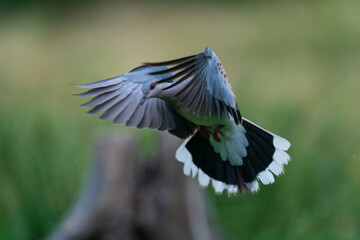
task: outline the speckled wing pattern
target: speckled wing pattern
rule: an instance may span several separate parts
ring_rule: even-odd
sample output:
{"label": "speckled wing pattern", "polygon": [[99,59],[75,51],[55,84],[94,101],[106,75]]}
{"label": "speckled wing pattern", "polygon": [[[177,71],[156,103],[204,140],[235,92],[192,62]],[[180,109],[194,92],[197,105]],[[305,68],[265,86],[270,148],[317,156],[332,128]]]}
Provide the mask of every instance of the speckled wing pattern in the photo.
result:
{"label": "speckled wing pattern", "polygon": [[198,116],[202,115],[205,118],[212,117],[217,114],[221,119],[224,116],[229,118],[232,117],[237,124],[241,121],[241,116],[237,106],[236,99],[224,69],[220,61],[213,51],[206,47],[205,51],[198,54],[169,61],[154,63],[146,63],[146,65],[153,66],[172,66],[166,69],[152,72],[151,75],[156,76],[161,76],[172,73],[172,76],[164,77],[157,83],[168,82],[173,82],[167,89],[175,89],[173,97],[177,103],[184,106],[188,109],[192,109],[194,114]]}
{"label": "speckled wing pattern", "polygon": [[86,97],[90,96],[94,98],[81,106],[93,108],[87,113],[94,114],[104,112],[99,119],[106,120],[113,119],[113,124],[118,124],[126,122],[126,126],[131,127],[156,129],[161,130],[168,130],[175,135],[181,138],[185,138],[194,132],[196,126],[188,121],[176,112],[170,104],[160,99],[155,98],[147,100],[144,104],[140,104],[143,97],[142,89],[144,86],[172,75],[171,73],[157,76],[149,75],[148,72],[161,71],[167,69],[167,67],[162,67],[140,66],[125,74],[119,76],[83,85],[76,86],[82,88],[92,88],[82,94],[76,94],[76,96]]}

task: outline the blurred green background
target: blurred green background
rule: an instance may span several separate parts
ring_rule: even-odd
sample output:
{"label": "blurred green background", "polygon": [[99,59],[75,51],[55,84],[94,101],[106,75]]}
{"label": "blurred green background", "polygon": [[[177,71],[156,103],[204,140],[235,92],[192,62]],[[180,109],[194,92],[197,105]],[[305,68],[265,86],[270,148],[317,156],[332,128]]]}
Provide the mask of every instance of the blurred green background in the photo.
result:
{"label": "blurred green background", "polygon": [[211,47],[221,59],[235,91],[242,114],[262,126],[290,140],[292,146],[289,152],[292,159],[284,174],[272,186],[261,186],[261,192],[228,198],[226,194],[217,197],[210,188],[206,191],[211,210],[225,239],[360,239],[360,110],[360,1],[218,1],[199,1],[139,3],[128,4],[111,1],[81,1],[75,5],[68,1],[64,5],[42,1],[0,1],[0,239],[42,239],[51,232],[71,204],[84,180],[92,158],[93,146],[99,134],[131,132],[141,138],[145,149],[152,147],[151,140],[157,136],[156,131],[129,129],[99,120],[94,116],[86,115],[84,109],[78,106],[85,101],[71,96],[79,91],[70,84],[81,84],[119,75],[146,61],[159,61],[201,52],[207,46]]}

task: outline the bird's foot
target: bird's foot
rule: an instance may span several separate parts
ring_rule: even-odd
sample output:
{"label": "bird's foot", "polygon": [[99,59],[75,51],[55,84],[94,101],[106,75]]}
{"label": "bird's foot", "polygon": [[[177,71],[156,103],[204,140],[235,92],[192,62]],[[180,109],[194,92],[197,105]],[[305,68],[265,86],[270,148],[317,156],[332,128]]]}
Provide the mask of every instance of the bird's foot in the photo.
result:
{"label": "bird's foot", "polygon": [[221,140],[219,136],[219,132],[224,138],[224,134],[221,132],[221,128],[225,127],[223,126],[225,125],[219,125],[217,126],[216,126],[212,134],[213,137],[215,141],[220,142],[221,142]]}
{"label": "bird's foot", "polygon": [[199,130],[199,132],[203,137],[208,139],[209,138],[211,133],[209,129],[206,127],[201,126]]}

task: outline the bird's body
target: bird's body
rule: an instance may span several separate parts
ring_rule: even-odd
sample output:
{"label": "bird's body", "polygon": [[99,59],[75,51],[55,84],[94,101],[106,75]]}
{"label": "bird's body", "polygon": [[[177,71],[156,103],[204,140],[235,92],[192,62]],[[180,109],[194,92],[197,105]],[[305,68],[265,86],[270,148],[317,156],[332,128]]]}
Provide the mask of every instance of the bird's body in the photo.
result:
{"label": "bird's body", "polygon": [[157,63],[147,63],[127,73],[114,78],[79,86],[92,89],[78,96],[96,96],[83,106],[94,107],[89,113],[105,112],[100,118],[104,120],[114,118],[114,124],[126,122],[127,126],[145,127],[162,130],[167,130],[178,137],[186,139],[176,153],[176,157],[179,161],[184,163],[184,171],[186,175],[198,176],[200,185],[207,186],[211,180],[216,192],[222,192],[225,188],[230,193],[258,190],[258,178],[264,185],[274,182],[273,174],[278,175],[283,172],[283,165],[287,164],[290,158],[285,151],[290,147],[290,143],[286,140],[265,130],[241,116],[237,103],[236,98],[222,64],[214,52],[207,47],[203,53],[169,61]]}
{"label": "bird's body", "polygon": [[[199,126],[213,127],[213,128],[217,126],[217,125],[224,124],[231,122],[233,122],[233,119],[225,118],[220,118],[220,117],[217,111],[213,112],[211,117],[207,116],[202,112],[198,113],[200,114],[195,114],[195,109],[193,108],[188,108],[183,102],[179,103],[178,99],[174,98],[174,95],[176,95],[176,91],[175,91],[171,88],[165,91],[164,91],[162,97],[161,95],[161,99],[171,104],[178,113],[186,119],[194,123]],[[182,86],[180,84],[179,88],[180,90]],[[168,85],[171,86],[171,84]]]}

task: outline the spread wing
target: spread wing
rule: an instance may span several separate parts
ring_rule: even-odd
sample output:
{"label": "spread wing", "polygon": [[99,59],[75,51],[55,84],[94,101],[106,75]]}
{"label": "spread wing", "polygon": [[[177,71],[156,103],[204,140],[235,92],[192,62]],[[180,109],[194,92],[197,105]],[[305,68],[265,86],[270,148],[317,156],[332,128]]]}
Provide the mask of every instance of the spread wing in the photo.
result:
{"label": "spread wing", "polygon": [[[233,92],[225,71],[220,61],[214,52],[207,47],[203,53],[169,61],[156,63],[146,63],[147,65],[160,67],[163,66],[172,66],[168,68],[149,73],[153,76],[158,76],[162,79],[156,82],[173,82],[170,86],[165,89],[174,91],[172,95],[177,103],[184,105],[188,109],[192,109],[194,114],[202,115],[206,118],[218,115],[221,119],[224,115],[229,118],[232,117],[237,124],[241,122],[241,116],[237,106],[235,94]],[[164,77],[170,73],[172,75]]]}
{"label": "spread wing", "polygon": [[128,73],[112,78],[83,85],[76,86],[82,88],[92,88],[82,94],[76,94],[76,96],[86,97],[90,96],[94,98],[81,106],[93,108],[88,113],[92,114],[104,112],[99,119],[106,120],[113,119],[113,124],[118,124],[126,122],[126,126],[130,127],[145,128],[164,130],[168,130],[173,134],[181,138],[185,138],[193,133],[196,126],[177,113],[170,104],[160,99],[156,98],[149,99],[141,105],[141,101],[144,95],[142,89],[149,87],[150,83],[161,80],[171,76],[171,73],[162,75],[154,76],[147,74],[154,71],[161,71],[167,69],[167,67],[154,67],[145,65],[134,69]]}

